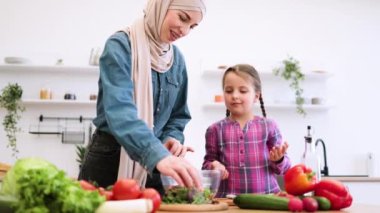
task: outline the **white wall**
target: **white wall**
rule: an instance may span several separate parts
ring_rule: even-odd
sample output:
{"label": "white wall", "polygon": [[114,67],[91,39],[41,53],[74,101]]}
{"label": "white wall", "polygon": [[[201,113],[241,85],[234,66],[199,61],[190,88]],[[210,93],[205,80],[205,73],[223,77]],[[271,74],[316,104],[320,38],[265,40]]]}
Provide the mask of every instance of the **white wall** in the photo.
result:
{"label": "white wall", "polygon": [[[202,75],[202,69],[222,64],[230,64],[242,62],[251,63],[260,71],[269,71],[279,64],[281,60],[290,55],[300,60],[303,71],[322,70],[335,74],[328,82],[328,98],[335,103],[335,107],[326,113],[311,113],[305,119],[291,111],[273,111],[269,116],[277,120],[284,135],[290,144],[289,153],[294,162],[298,162],[303,149],[303,138],[307,124],[315,128],[316,137],[324,138],[327,148],[330,171],[334,174],[366,174],[365,159],[367,152],[374,152],[376,157],[380,158],[379,140],[377,136],[380,104],[376,91],[380,90],[379,78],[380,32],[380,1],[372,0],[321,0],[298,1],[294,0],[277,1],[271,0],[206,0],[207,7],[207,16],[200,26],[187,37],[177,42],[187,60],[190,82],[189,104],[193,118],[186,130],[187,143],[195,148],[196,152],[188,156],[196,166],[200,167],[204,153],[204,130],[213,122],[222,118],[223,112],[206,112],[201,105],[213,98],[202,96],[208,85]],[[0,58],[7,56],[23,56],[29,58],[38,64],[54,64],[58,58],[63,58],[66,65],[87,65],[91,47],[103,46],[106,38],[115,31],[128,25],[141,13],[145,1],[135,0],[124,1],[118,0],[101,1],[97,0],[67,1],[29,0],[0,0]],[[62,149],[54,145],[54,148],[43,154],[74,177],[77,172],[73,147]],[[4,144],[6,139],[1,129],[0,134],[0,161],[14,162]],[[25,133],[20,136],[20,140],[29,141],[36,150],[46,148],[46,144],[39,144],[36,139]],[[33,151],[21,151],[27,147],[21,147],[20,157],[30,155]],[[72,166],[64,166],[64,162],[70,162]]]}

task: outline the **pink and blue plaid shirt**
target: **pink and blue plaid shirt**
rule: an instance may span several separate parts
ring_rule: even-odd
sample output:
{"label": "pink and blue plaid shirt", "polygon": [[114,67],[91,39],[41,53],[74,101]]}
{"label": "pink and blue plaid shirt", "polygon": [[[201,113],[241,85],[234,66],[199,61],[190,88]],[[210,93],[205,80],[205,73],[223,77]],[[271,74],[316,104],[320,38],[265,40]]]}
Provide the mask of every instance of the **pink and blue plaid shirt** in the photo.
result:
{"label": "pink and blue plaid shirt", "polygon": [[204,158],[203,169],[211,169],[211,163],[216,160],[223,164],[229,173],[228,179],[221,181],[216,197],[224,197],[228,194],[255,193],[277,193],[280,189],[277,182],[276,175],[283,174],[290,168],[291,164],[287,155],[285,155],[282,161],[277,163],[269,160],[269,150],[274,146],[279,146],[282,142],[282,136],[275,122],[272,120],[258,116],[251,120],[241,129],[239,123],[228,118],[215,123],[208,128],[206,134],[206,154]]}

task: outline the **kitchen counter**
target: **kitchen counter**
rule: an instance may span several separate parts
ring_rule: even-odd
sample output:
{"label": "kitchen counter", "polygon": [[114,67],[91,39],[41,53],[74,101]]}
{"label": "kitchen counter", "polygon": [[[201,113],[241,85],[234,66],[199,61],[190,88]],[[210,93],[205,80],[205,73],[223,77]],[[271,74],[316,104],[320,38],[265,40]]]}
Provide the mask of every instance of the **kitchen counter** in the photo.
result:
{"label": "kitchen counter", "polygon": [[[358,204],[354,204],[349,208],[348,208],[338,211],[318,211],[316,212],[325,213],[376,213],[380,212],[380,205],[376,205]],[[210,213],[267,213],[271,212],[280,213],[288,213],[291,211],[284,211],[264,210],[259,210],[245,209],[241,209],[235,206],[230,206],[228,210],[224,211],[213,211]],[[169,213],[166,211],[159,211],[156,213]]]}
{"label": "kitchen counter", "polygon": [[332,179],[337,180],[343,182],[379,182],[380,184],[380,177],[376,177],[360,176],[361,175],[355,176],[351,176],[339,175],[335,175],[333,176],[323,176],[322,179]]}

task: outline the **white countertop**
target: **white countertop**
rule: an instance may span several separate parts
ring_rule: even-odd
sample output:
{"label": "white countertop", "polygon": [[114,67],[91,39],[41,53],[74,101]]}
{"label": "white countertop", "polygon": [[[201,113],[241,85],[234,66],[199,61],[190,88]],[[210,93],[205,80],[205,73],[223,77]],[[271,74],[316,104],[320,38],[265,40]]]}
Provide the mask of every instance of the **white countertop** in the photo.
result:
{"label": "white countertop", "polygon": [[338,180],[344,182],[380,182],[380,177],[376,177],[360,176],[353,176],[337,175],[334,175],[330,176],[322,176],[322,179],[331,179]]}

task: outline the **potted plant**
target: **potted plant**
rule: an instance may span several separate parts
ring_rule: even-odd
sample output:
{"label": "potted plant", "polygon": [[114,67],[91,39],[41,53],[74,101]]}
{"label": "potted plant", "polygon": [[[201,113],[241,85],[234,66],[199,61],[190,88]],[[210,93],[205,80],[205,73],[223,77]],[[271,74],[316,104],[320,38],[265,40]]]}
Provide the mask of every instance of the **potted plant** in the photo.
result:
{"label": "potted plant", "polygon": [[85,146],[77,145],[76,146],[76,151],[77,157],[76,161],[79,163],[79,167],[80,169],[83,163],[86,149]]}
{"label": "potted plant", "polygon": [[2,93],[0,97],[0,107],[6,109],[7,113],[4,117],[3,124],[6,135],[8,139],[8,143],[7,147],[12,149],[12,156],[17,157],[18,150],[17,145],[16,134],[22,130],[17,126],[17,124],[21,117],[21,113],[26,109],[20,104],[23,91],[21,87],[17,83],[13,84],[9,84],[3,88]]}
{"label": "potted plant", "polygon": [[300,82],[304,80],[305,76],[301,71],[301,69],[299,65],[299,61],[295,59],[292,57],[288,57],[288,58],[283,60],[282,62],[282,66],[277,68],[273,68],[273,72],[276,76],[280,76],[291,83],[289,85],[294,92],[295,96],[295,101],[297,108],[297,113],[301,114],[302,116],[306,116],[306,112],[303,107],[305,100],[303,96],[303,90],[301,87]]}

